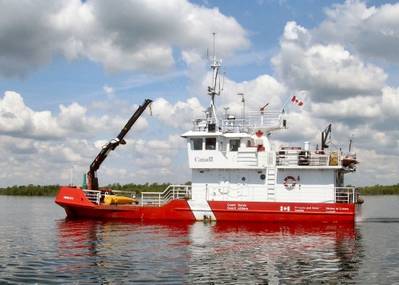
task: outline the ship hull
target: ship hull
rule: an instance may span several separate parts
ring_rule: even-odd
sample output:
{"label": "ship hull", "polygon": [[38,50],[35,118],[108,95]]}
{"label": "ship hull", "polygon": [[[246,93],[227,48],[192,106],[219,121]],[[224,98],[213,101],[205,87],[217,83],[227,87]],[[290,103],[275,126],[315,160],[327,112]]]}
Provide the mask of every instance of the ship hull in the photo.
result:
{"label": "ship hull", "polygon": [[104,205],[106,204],[96,205],[87,199],[84,192],[80,188],[68,187],[61,187],[56,197],[55,202],[64,208],[66,213],[69,218],[84,218],[107,219],[118,219],[141,220],[178,220],[191,221],[195,220],[194,216],[186,200],[173,200],[166,204],[160,207],[156,206],[124,205]]}
{"label": "ship hull", "polygon": [[114,219],[124,219],[142,221],[148,220],[171,221],[189,221],[214,219],[218,221],[270,222],[284,222],[288,221],[299,222],[354,222],[355,218],[356,208],[354,204],[342,203],[304,203],[282,202],[257,202],[235,201],[208,201],[208,212],[200,216],[195,213],[196,209],[191,209],[188,201],[183,199],[173,200],[161,206],[156,205],[152,206],[130,205],[97,205],[89,201],[86,197],[84,192],[80,188],[66,187],[61,187],[59,193],[57,194],[55,202],[64,208],[68,218]]}
{"label": "ship hull", "polygon": [[349,222],[354,222],[356,209],[354,204],[340,203],[304,203],[282,202],[241,202],[209,201],[210,208],[215,216],[216,220],[231,221],[257,221],[262,222],[299,221],[313,221],[332,222],[336,221]]}

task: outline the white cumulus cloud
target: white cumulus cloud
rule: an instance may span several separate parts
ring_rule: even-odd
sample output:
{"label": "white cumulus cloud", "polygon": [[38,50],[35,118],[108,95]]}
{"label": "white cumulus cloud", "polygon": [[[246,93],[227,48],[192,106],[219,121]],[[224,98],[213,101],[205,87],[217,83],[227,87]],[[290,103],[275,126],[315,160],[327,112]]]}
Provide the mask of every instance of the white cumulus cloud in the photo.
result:
{"label": "white cumulus cloud", "polygon": [[191,128],[193,119],[197,118],[203,115],[205,108],[201,104],[197,98],[193,97],[194,98],[189,98],[185,101],[178,101],[174,104],[170,103],[170,102],[163,98],[159,98],[154,101],[151,106],[153,115],[155,117],[165,124],[176,128],[187,129]]}
{"label": "white cumulus cloud", "polygon": [[398,53],[399,45],[399,3],[387,4],[383,4],[379,6],[368,6],[367,2],[359,1],[346,1],[342,4],[337,4],[327,9],[326,14],[327,17],[315,31],[315,37],[324,42],[334,42],[344,44],[365,56],[381,59],[391,63],[399,64],[399,57]]}
{"label": "white cumulus cloud", "polygon": [[280,42],[281,47],[279,52],[272,60],[278,74],[282,80],[294,89],[307,90],[314,101],[330,101],[336,99],[342,99],[353,96],[362,95],[379,95],[387,77],[384,71],[380,68],[371,64],[366,64],[339,44],[322,44],[311,41],[312,36],[309,31],[293,22],[286,23],[284,35]]}
{"label": "white cumulus cloud", "polygon": [[211,9],[191,3],[185,0],[152,1],[148,0],[131,0],[115,3],[106,1],[94,0],[84,1],[76,0],[50,1],[40,0],[36,1],[13,1],[3,2],[0,12],[0,74],[4,76],[21,76],[44,64],[49,63],[55,54],[63,54],[67,59],[85,58],[100,63],[109,71],[137,70],[151,72],[161,72],[171,68],[176,62],[172,50],[176,49],[183,53],[188,50],[192,54],[203,54],[207,47],[211,47],[211,32],[218,33],[218,51],[227,55],[236,50],[248,47],[249,43],[245,31],[235,19],[224,15],[216,8]]}

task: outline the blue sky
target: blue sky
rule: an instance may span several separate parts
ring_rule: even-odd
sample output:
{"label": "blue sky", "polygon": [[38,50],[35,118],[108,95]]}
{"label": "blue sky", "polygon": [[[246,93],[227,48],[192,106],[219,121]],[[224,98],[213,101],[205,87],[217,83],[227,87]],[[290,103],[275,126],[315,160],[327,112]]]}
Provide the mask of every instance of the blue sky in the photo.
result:
{"label": "blue sky", "polygon": [[[217,31],[217,53],[223,59],[226,76],[225,94],[219,100],[220,107],[227,105],[238,106],[236,92],[248,93],[249,107],[255,108],[267,100],[276,108],[291,94],[303,94],[305,109],[291,110],[292,126],[288,132],[273,135],[277,144],[300,143],[307,140],[318,143],[319,131],[331,121],[335,127],[334,139],[345,147],[349,136],[353,135],[359,157],[364,159],[357,174],[348,181],[362,185],[397,183],[399,147],[398,116],[395,108],[399,105],[398,56],[393,51],[399,47],[399,5],[392,1],[245,1],[166,1],[155,4],[149,1],[103,2],[102,1],[68,1],[4,2],[0,15],[0,154],[6,158],[1,164],[0,185],[62,183],[69,182],[72,168],[74,182],[78,183],[101,144],[115,135],[134,109],[147,97],[155,100],[153,117],[147,114],[129,137],[130,143],[113,154],[100,173],[103,183],[120,182],[184,182],[190,179],[183,141],[178,137],[190,125],[193,115],[200,115],[209,100],[206,95],[206,49],[211,47],[211,32]],[[147,145],[158,146],[156,151],[151,150]]]}

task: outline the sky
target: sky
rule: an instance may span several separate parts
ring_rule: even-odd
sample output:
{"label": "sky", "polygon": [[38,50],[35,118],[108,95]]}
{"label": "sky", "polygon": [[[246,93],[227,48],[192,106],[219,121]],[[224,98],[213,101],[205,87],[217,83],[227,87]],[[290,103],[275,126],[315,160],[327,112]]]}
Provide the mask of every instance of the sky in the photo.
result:
{"label": "sky", "polygon": [[287,110],[288,129],[273,133],[270,138],[275,145],[302,145],[307,140],[314,146],[320,143],[320,132],[331,122],[333,126],[332,144],[347,151],[349,139],[353,137],[353,148],[360,161],[357,173],[348,175],[346,182],[358,186],[398,183],[399,163],[399,3],[388,1],[290,1],[286,0],[226,1],[147,0],[105,1],[88,0],[32,1],[0,1],[0,182],[0,186],[31,184],[81,184],[83,174],[103,145],[118,134],[121,128],[145,98],[153,99],[152,114],[147,111],[127,136],[127,145],[121,146],[110,155],[98,172],[100,184],[160,182],[183,183],[190,180],[185,142],[179,135],[191,128],[193,119],[202,115],[210,100],[206,92],[210,74],[207,53],[212,50],[212,33],[216,32],[216,55],[223,60],[224,84],[223,94],[215,100],[219,110],[227,106],[233,111],[239,111],[241,98],[236,93],[245,93],[248,109],[256,110],[269,101],[271,109],[278,110],[287,99],[295,95],[305,102],[303,108],[292,106]]}

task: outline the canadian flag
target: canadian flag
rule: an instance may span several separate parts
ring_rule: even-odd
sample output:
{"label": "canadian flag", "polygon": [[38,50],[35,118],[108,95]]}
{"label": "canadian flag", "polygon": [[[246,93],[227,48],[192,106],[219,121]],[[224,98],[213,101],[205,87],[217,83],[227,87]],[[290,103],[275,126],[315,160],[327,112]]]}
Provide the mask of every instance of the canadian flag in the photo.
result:
{"label": "canadian flag", "polygon": [[303,106],[304,102],[296,97],[297,96],[292,96],[291,101],[291,103],[295,104],[299,106]]}

